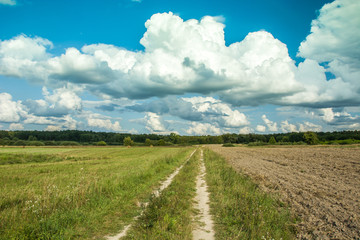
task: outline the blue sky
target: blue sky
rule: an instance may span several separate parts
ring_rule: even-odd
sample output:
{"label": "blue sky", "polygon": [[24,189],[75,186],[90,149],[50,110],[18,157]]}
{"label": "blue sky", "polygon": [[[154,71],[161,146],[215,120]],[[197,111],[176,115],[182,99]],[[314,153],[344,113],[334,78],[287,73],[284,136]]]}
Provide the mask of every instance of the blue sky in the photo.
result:
{"label": "blue sky", "polygon": [[216,135],[226,133],[263,133],[305,131],[332,131],[360,129],[360,19],[358,15],[360,2],[356,0],[335,0],[273,1],[259,0],[229,1],[168,1],[144,0],[140,1],[122,0],[88,1],[0,0],[0,130],[59,130],[72,129],[102,131],[167,134],[173,132],[185,135]]}

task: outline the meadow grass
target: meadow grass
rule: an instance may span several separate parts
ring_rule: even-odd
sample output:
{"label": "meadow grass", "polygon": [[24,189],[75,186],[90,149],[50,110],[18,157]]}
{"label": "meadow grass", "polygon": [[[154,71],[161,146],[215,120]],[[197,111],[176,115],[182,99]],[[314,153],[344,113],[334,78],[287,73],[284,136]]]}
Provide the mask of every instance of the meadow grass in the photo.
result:
{"label": "meadow grass", "polygon": [[[0,167],[0,239],[81,239],[100,238],[106,235],[118,232],[120,228],[132,220],[140,211],[137,202],[147,199],[159,183],[163,179],[186,160],[193,148],[135,148],[113,147],[30,148],[0,148],[0,155],[5,159]],[[11,163],[11,155],[17,161]],[[39,163],[34,159],[42,159]]]}
{"label": "meadow grass", "polygon": [[173,180],[169,187],[164,190],[159,197],[153,197],[150,201],[148,206],[124,239],[147,239],[151,240],[155,239],[159,240],[166,239],[177,239],[181,240],[192,239],[192,217],[194,214],[193,201],[196,191],[196,177],[199,171],[199,152],[198,150],[184,166],[179,173]]}
{"label": "meadow grass", "polygon": [[207,171],[206,179],[209,187],[211,204],[211,212],[214,216],[216,237],[218,239],[295,239],[295,230],[294,225],[295,221],[292,217],[289,210],[281,202],[261,191],[255,183],[249,178],[242,174],[237,172],[230,166],[226,162],[221,156],[206,148],[204,154],[204,159]]}

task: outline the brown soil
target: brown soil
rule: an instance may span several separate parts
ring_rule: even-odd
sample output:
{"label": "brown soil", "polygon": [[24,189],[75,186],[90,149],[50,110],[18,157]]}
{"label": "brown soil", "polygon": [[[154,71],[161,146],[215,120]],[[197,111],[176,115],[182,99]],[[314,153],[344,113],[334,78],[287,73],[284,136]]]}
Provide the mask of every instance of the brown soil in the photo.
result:
{"label": "brown soil", "polygon": [[301,219],[297,226],[299,239],[360,239],[360,148],[320,147],[267,147],[255,148],[245,147],[227,148],[216,145],[209,148],[224,156],[235,169],[243,172],[255,180],[265,191],[278,194],[282,201],[289,203],[295,215]]}

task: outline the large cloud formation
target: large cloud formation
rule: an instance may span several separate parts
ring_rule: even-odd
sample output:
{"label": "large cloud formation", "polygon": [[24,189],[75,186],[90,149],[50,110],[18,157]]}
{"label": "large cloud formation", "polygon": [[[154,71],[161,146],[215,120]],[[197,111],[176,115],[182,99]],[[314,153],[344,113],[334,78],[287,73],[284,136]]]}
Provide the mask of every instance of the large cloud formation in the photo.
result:
{"label": "large cloud formation", "polygon": [[[319,17],[312,21],[311,32],[301,44],[299,48],[298,56],[306,58],[304,62],[299,64],[296,74],[299,81],[303,82],[306,91],[286,98],[289,103],[307,106],[324,107],[329,107],[359,105],[360,101],[360,32],[360,18],[359,14],[360,10],[360,1],[346,0],[337,0],[323,6],[319,13]],[[328,82],[325,76],[325,72],[330,72],[336,77]]]}
{"label": "large cloud formation", "polygon": [[[79,50],[75,48],[68,48],[61,56],[52,56],[48,50],[52,45],[51,41],[38,37],[32,38],[22,35],[0,42],[0,74],[24,78],[58,88],[69,82],[81,85],[87,90],[105,99],[116,98],[145,99],[151,97],[160,97],[190,93],[217,95],[224,101],[236,106],[269,104],[296,105],[319,107],[347,106],[359,104],[360,83],[356,80],[360,77],[359,54],[360,44],[359,27],[360,19],[357,13],[360,9],[360,2],[345,0],[339,0],[324,6],[320,11],[319,18],[313,21],[311,33],[300,46],[298,55],[307,59],[297,67],[289,56],[287,46],[265,31],[249,33],[244,40],[226,46],[224,38],[224,24],[214,17],[206,16],[199,21],[193,19],[185,21],[171,12],[153,15],[145,24],[147,30],[140,42],[144,46],[145,51],[134,52],[111,45],[101,44],[88,45]],[[336,76],[329,81],[326,77],[327,70]],[[328,62],[326,66],[318,64]]]}
{"label": "large cloud formation", "polygon": [[249,124],[246,115],[236,110],[232,110],[230,106],[212,97],[202,97],[182,98],[169,97],[159,100],[155,100],[147,103],[130,106],[127,108],[140,112],[149,112],[161,115],[167,114],[178,117],[185,120],[196,122],[206,122],[218,125],[218,126],[228,128],[235,128],[247,125]]}
{"label": "large cloud formation", "polygon": [[[171,12],[154,14],[145,24],[147,30],[140,41],[145,51],[130,51],[117,46],[106,44],[95,44],[83,46],[80,50],[72,47],[65,49],[64,54],[56,55],[52,54],[53,43],[47,39],[22,35],[6,40],[0,41],[0,74],[24,79],[44,86],[43,91],[44,99],[19,101],[13,101],[11,95],[0,92],[0,122],[9,123],[18,123],[11,128],[21,128],[21,124],[47,124],[49,129],[76,128],[79,124],[75,118],[87,119],[84,114],[84,105],[92,106],[101,111],[117,111],[122,108],[144,113],[143,122],[149,132],[163,133],[168,132],[168,122],[161,117],[167,115],[186,120],[190,127],[185,131],[189,134],[217,134],[238,129],[242,132],[255,131],[250,125],[250,118],[235,108],[239,106],[253,106],[271,104],[308,109],[320,121],[328,125],[339,127],[347,125],[357,129],[360,117],[349,115],[343,108],[360,105],[360,24],[360,1],[336,0],[320,8],[319,15],[311,24],[311,32],[300,45],[298,55],[305,60],[297,65],[289,56],[287,46],[267,31],[251,32],[241,41],[226,46],[223,20],[216,17],[205,16],[200,20],[191,19],[186,21]],[[263,114],[262,119],[265,124],[255,127],[258,132],[318,130],[322,127],[306,121],[296,125],[286,120],[277,123],[270,120]],[[113,121],[105,116],[94,115],[87,122],[87,126],[116,131],[123,131],[119,121]],[[85,91],[102,98],[102,102],[83,101],[80,96]],[[136,104],[132,100],[147,99],[155,97]]]}

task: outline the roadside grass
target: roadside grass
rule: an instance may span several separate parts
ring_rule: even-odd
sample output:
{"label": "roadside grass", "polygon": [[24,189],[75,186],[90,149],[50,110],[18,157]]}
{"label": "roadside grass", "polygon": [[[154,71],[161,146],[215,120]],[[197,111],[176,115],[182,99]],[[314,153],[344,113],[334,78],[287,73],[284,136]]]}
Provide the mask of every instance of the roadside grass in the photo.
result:
{"label": "roadside grass", "polygon": [[192,239],[192,216],[194,215],[195,211],[193,207],[193,201],[196,191],[196,177],[199,171],[199,151],[197,151],[175,177],[169,187],[163,190],[159,197],[155,197],[151,198],[147,207],[124,239],[155,239],[160,240],[164,239],[181,240]]}
{"label": "roadside grass", "polygon": [[216,239],[295,239],[295,221],[284,204],[265,193],[260,190],[256,184],[251,181],[251,179],[237,172],[230,166],[226,162],[221,156],[208,149],[204,149],[204,159],[207,171],[206,179],[209,187],[211,206],[211,211],[214,217],[215,223]]}
{"label": "roadside grass", "polygon": [[35,154],[18,154],[0,153],[0,165],[13,164],[37,163],[46,162],[55,162],[62,161],[65,159],[56,155]]}
{"label": "roadside grass", "polygon": [[[26,157],[46,159],[40,163],[32,161],[26,164],[8,163],[0,166],[0,239],[81,239],[100,238],[111,233],[115,233],[139,213],[140,209],[136,203],[147,198],[163,179],[186,160],[193,148],[125,148],[121,147],[107,148],[92,148],[0,148],[1,155],[12,155],[15,159],[20,158],[26,162]],[[53,156],[58,160],[52,161]]]}

